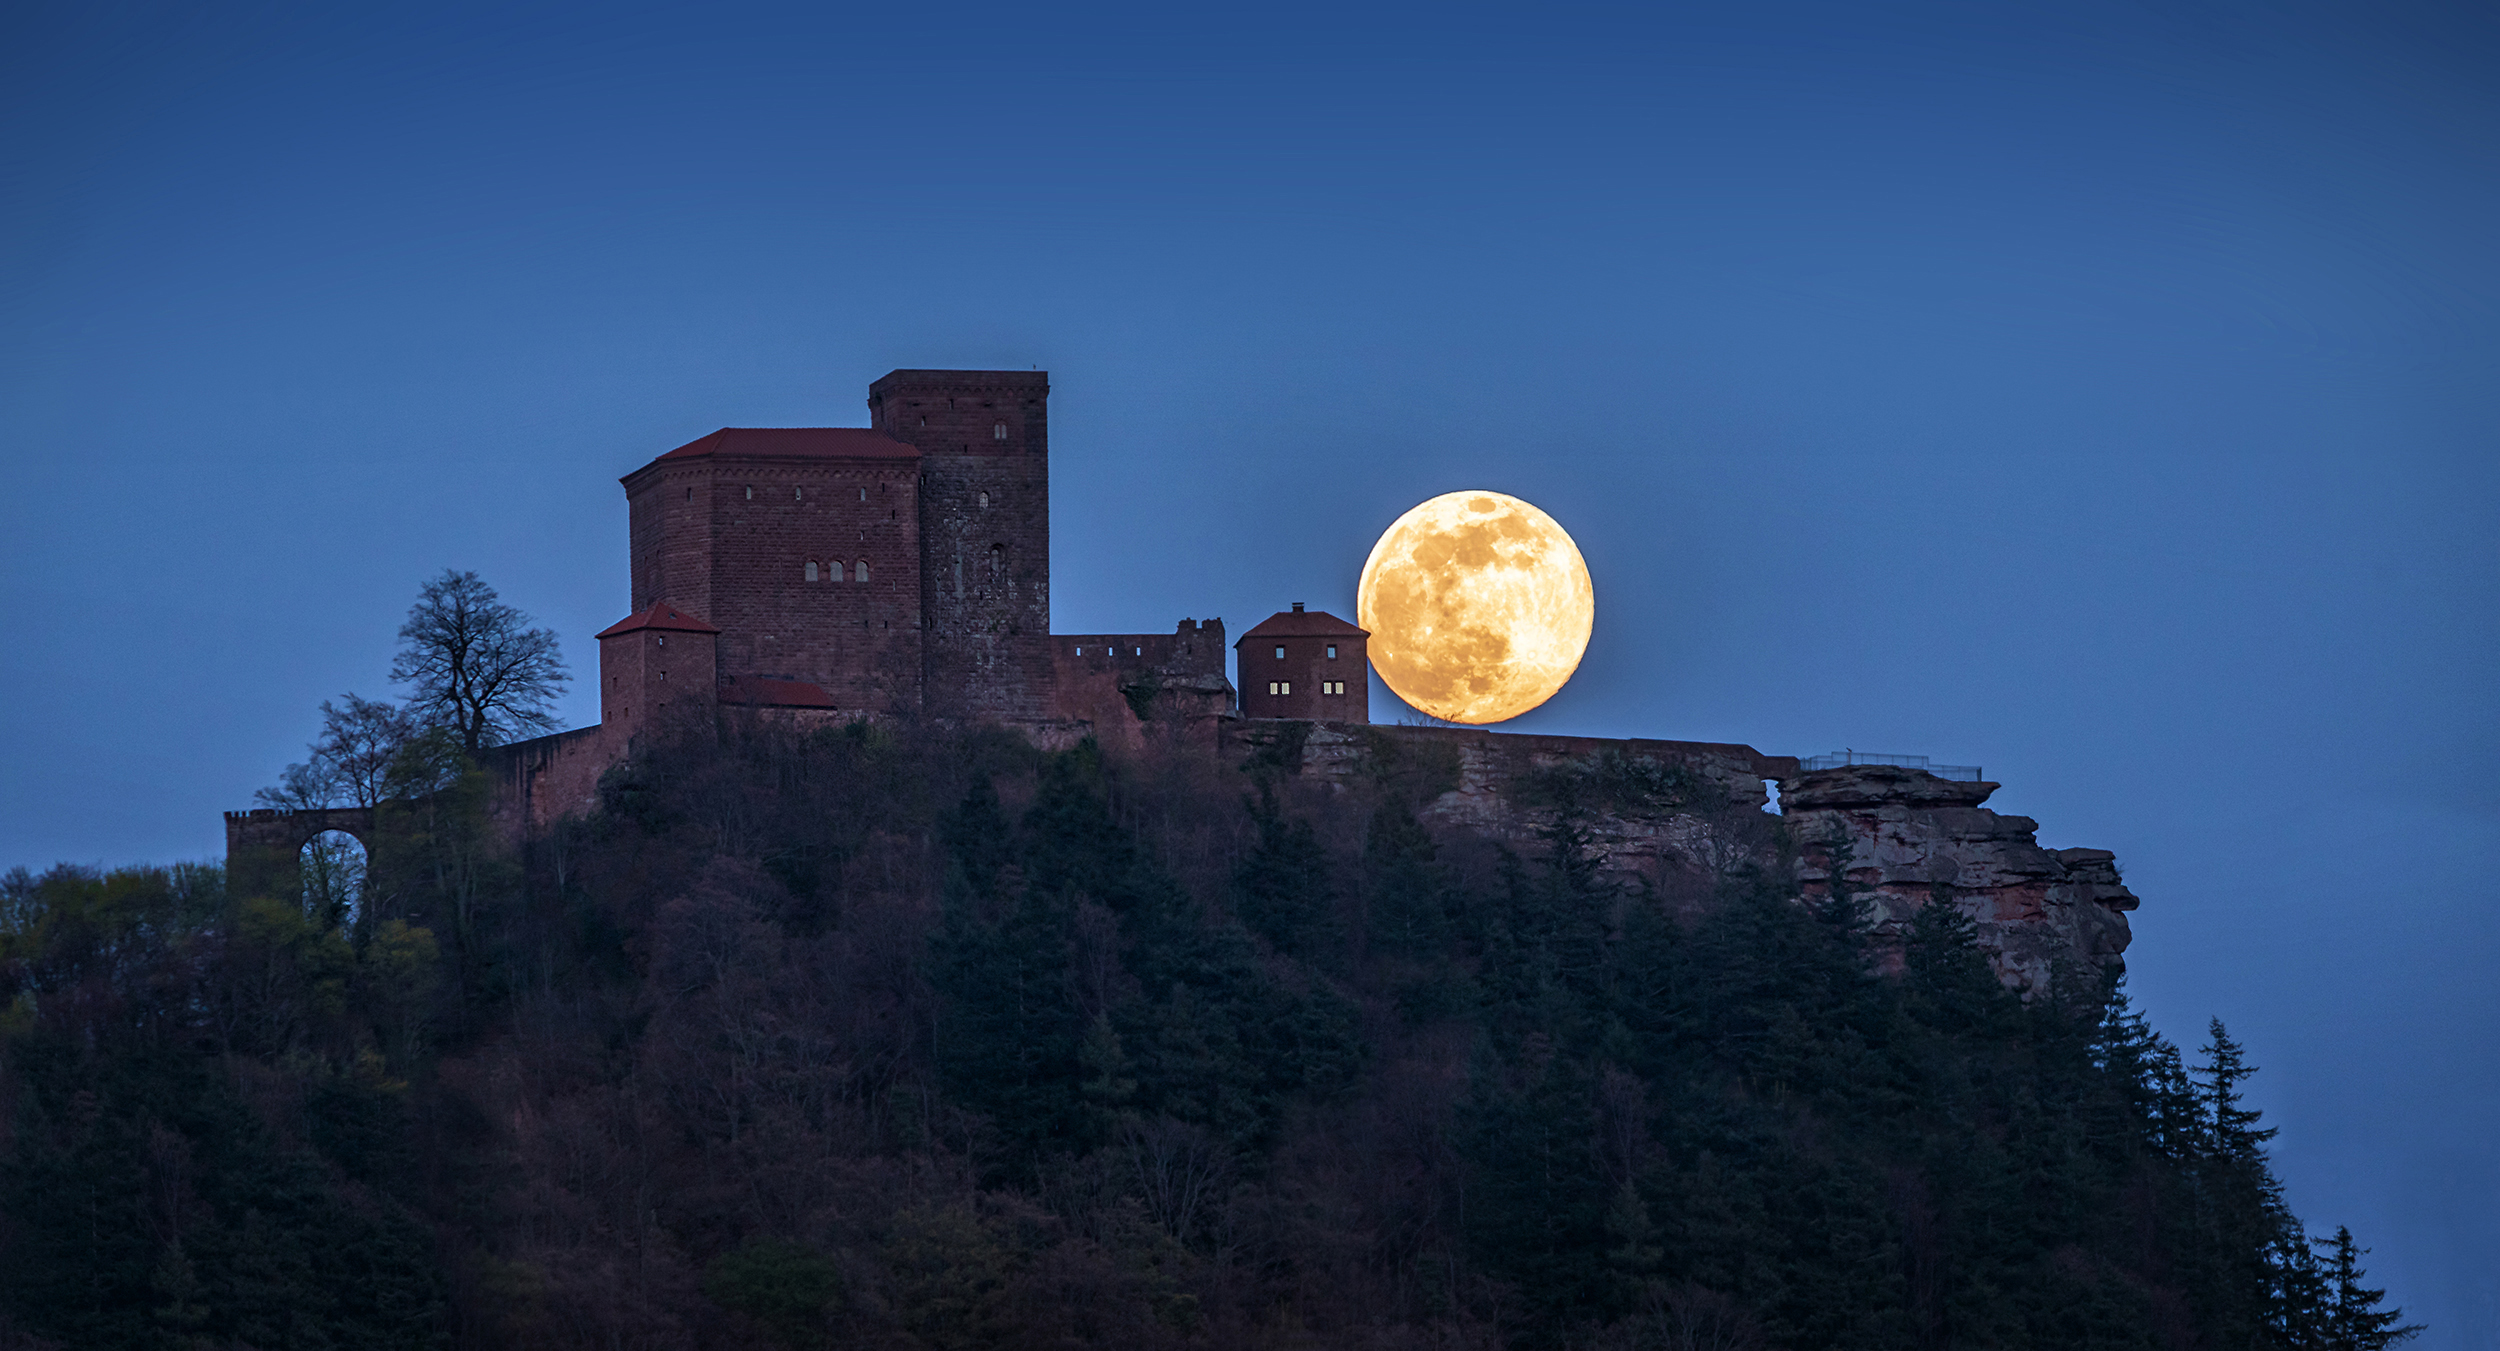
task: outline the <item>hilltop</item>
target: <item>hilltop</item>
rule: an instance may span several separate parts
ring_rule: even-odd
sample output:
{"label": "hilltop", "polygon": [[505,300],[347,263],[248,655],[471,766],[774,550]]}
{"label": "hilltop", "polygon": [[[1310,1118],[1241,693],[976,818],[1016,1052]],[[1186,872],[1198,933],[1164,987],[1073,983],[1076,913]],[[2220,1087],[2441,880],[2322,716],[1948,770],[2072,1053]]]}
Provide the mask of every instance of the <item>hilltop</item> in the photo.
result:
{"label": "hilltop", "polygon": [[6,882],[7,1311],[20,1335],[71,1346],[2143,1346],[2384,1344],[2347,1240],[2314,1251],[2268,1171],[2241,1050],[2218,1025],[2190,1057],[2131,1015],[2116,982],[2128,895],[2106,853],[2039,850],[2029,822],[1984,811],[1985,786],[1864,768],[1783,779],[1783,815],[1762,810],[1760,767],[1713,751],[1476,754],[1482,734],[1274,722],[1213,748],[1185,739],[1045,750],[1006,730],[891,719],[814,727],[733,715],[643,743],[599,780],[593,804],[514,845],[493,818],[494,776],[475,767],[373,812],[370,874],[349,907],[227,886],[215,869],[14,875]]}

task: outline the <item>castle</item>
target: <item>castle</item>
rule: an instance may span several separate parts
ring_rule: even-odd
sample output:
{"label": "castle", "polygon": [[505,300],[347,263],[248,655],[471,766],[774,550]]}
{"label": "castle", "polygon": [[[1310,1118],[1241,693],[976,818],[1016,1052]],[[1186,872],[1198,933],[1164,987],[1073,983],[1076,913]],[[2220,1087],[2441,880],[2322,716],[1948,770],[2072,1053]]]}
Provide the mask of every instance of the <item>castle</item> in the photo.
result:
{"label": "castle", "polygon": [[722,429],[660,456],[623,478],[630,524],[631,616],[599,634],[602,726],[626,742],[663,717],[722,704],[844,718],[904,715],[999,722],[1048,737],[1116,718],[1129,690],[1191,691],[1200,718],[1230,712],[1222,621],[1182,621],[1171,633],[1055,635],[1050,630],[1048,376],[1040,372],[896,370],[869,386],[869,428]]}
{"label": "castle", "polygon": [[[1219,722],[1237,715],[1222,619],[1184,619],[1165,633],[1051,633],[1047,374],[1039,371],[896,370],[869,386],[869,428],[724,428],[657,457],[622,478],[628,506],[631,615],[599,633],[599,724],[517,745],[503,751],[513,828],[522,832],[589,805],[599,776],[644,735],[673,720],[712,718],[725,708],[805,723],[899,716],[987,722],[1016,728],[1043,745],[1068,745],[1086,737],[1133,745],[1151,733],[1212,743]],[[1242,636],[1245,679],[1259,678],[1239,714],[1367,721],[1365,632],[1355,625],[1297,604]]]}
{"label": "castle", "polygon": [[[905,716],[1007,725],[1047,748],[1093,739],[1134,748],[1150,738],[1250,750],[1306,779],[1339,780],[1393,763],[1436,765],[1445,785],[1423,816],[1532,851],[1543,819],[1523,783],[1618,763],[1673,768],[1711,786],[1730,818],[1637,808],[1597,813],[1593,830],[1605,869],[1649,878],[1733,846],[1721,837],[1767,807],[1774,782],[1801,852],[1796,873],[1806,895],[1844,883],[1830,867],[1841,859],[1879,934],[1899,931],[1934,895],[1951,894],[1971,913],[2000,976],[2019,989],[2044,989],[2056,964],[2114,965],[2129,941],[2124,913],[2136,906],[2105,850],[2040,848],[2032,821],[1980,808],[1996,784],[1867,766],[1816,768],[1737,744],[1540,736],[1451,727],[1368,726],[1366,631],[1299,602],[1252,627],[1236,642],[1239,695],[1226,675],[1224,622],[1183,618],[1169,633],[1052,634],[1046,373],[897,369],[869,386],[869,428],[719,429],[625,474],[632,614],[599,633],[599,723],[494,749],[495,814],[516,843],[558,819],[595,808],[599,781],[639,740],[676,721],[708,726],[726,712],[810,724]],[[328,828],[369,836],[372,809],[226,814],[231,885],[285,895],[303,842]]]}

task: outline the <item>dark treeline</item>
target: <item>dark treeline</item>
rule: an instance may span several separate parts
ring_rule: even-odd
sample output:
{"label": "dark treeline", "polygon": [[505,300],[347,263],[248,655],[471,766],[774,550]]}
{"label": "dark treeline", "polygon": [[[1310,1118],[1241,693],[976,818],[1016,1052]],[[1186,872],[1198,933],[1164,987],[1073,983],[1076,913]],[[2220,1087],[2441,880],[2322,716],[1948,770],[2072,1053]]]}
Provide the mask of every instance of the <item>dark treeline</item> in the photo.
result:
{"label": "dark treeline", "polygon": [[[435,792],[390,806],[354,898],[229,895],[216,869],[15,872],[0,896],[0,1346],[101,1348],[1238,1346],[2364,1348],[2407,1335],[2364,1280],[2350,1235],[2313,1239],[2285,1208],[2241,1087],[2251,1070],[2220,1024],[2185,1057],[2107,990],[2082,981],[2027,1007],[2002,991],[1951,904],[1926,909],[1898,977],[1876,977],[1850,900],[1797,904],[1769,817],[1762,849],[1630,890],[1594,866],[1571,781],[1547,784],[1555,823],[1529,857],[1418,825],[1429,768],[1330,793],[1256,763],[1036,751],[1005,734],[882,724],[803,735],[757,725],[656,748],[607,777],[600,810],[511,857],[493,847],[480,774],[429,769]],[[1657,811],[1710,805],[1669,778],[1645,785]]]}

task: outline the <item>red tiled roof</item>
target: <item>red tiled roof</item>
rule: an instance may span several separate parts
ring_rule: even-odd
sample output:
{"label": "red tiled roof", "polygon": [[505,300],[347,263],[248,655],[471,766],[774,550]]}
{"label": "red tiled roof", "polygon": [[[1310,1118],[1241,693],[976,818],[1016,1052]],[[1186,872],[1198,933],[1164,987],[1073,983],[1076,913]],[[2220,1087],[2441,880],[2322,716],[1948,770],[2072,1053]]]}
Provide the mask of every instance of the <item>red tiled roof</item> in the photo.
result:
{"label": "red tiled roof", "polygon": [[599,632],[595,637],[601,639],[640,630],[655,630],[718,634],[718,629],[661,601],[655,601],[650,607]]}
{"label": "red tiled roof", "polygon": [[866,428],[724,428],[660,456],[660,460],[722,456],[777,458],[917,458],[918,448]]}
{"label": "red tiled roof", "polygon": [[837,706],[826,690],[816,683],[755,676],[723,676],[719,683],[718,696],[723,703],[812,708],[832,708]]}
{"label": "red tiled roof", "polygon": [[1279,612],[1245,632],[1235,644],[1237,648],[1253,639],[1281,637],[1361,636],[1368,637],[1367,631],[1323,611],[1307,611],[1298,608]]}

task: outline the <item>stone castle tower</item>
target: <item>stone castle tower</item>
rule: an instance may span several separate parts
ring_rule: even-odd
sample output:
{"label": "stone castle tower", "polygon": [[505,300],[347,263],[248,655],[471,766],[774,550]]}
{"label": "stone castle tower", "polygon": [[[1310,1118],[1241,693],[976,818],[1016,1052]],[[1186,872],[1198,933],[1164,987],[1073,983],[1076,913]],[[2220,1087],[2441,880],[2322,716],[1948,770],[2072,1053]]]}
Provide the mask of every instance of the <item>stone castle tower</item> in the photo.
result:
{"label": "stone castle tower", "polygon": [[1050,637],[1047,424],[1048,376],[1041,372],[896,370],[871,385],[868,400],[873,431],[918,451],[919,554],[918,581],[923,628],[921,708],[932,715],[1036,719],[1048,713],[1053,675]]}
{"label": "stone castle tower", "polygon": [[1183,621],[1171,634],[1057,635],[1051,634],[1047,374],[1037,371],[895,370],[869,387],[870,428],[724,428],[660,456],[621,479],[628,501],[633,616],[600,634],[603,722],[610,739],[628,741],[665,712],[726,703],[807,716],[922,715],[1015,724],[1044,739],[1133,734],[1161,708],[1166,725],[1210,725],[1232,709],[1221,620]]}
{"label": "stone castle tower", "polygon": [[[1028,720],[1048,716],[1051,691],[1046,373],[903,370],[870,387],[871,428],[725,428],[662,455],[622,479],[628,498],[632,603],[637,617],[662,604],[715,628],[718,696],[727,703]],[[622,625],[602,635],[603,686],[640,678],[636,630]],[[606,672],[612,646],[620,669]]]}

